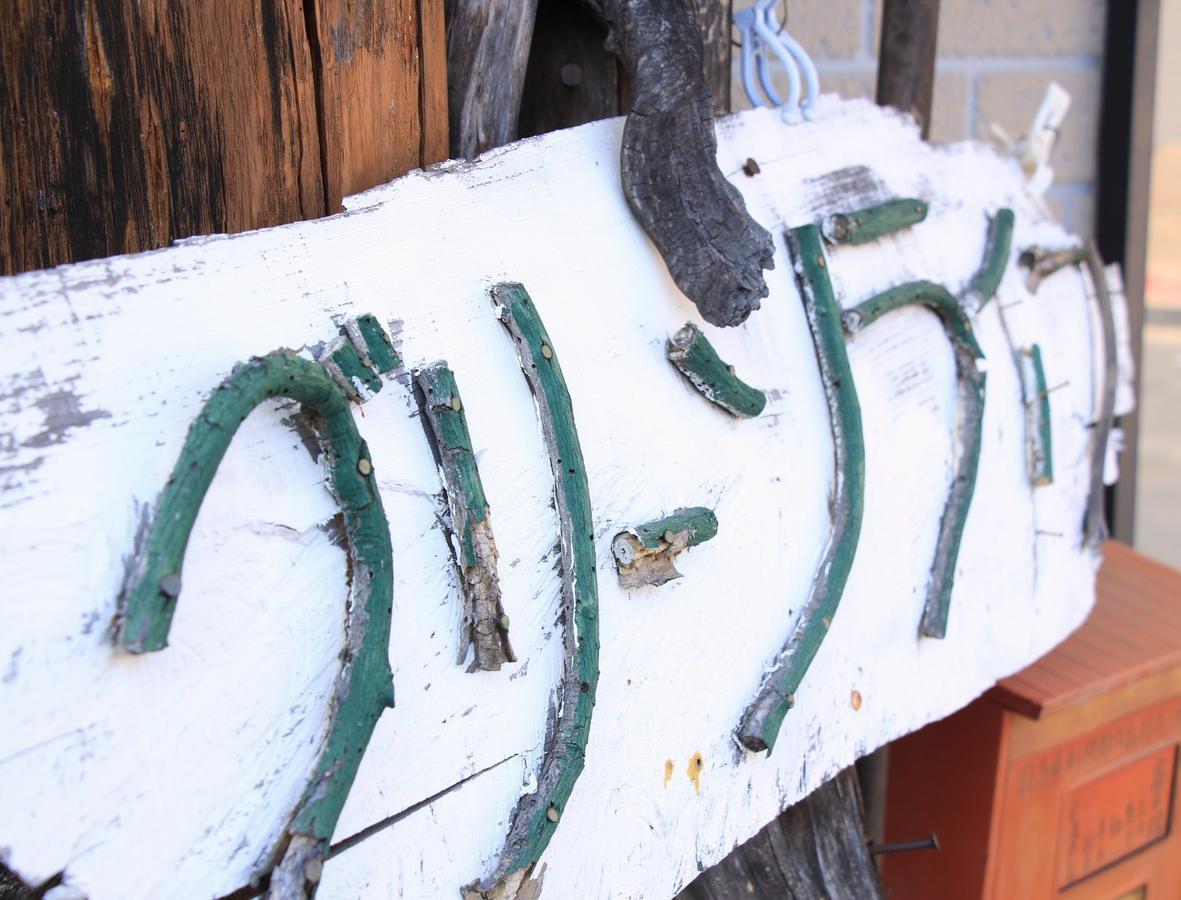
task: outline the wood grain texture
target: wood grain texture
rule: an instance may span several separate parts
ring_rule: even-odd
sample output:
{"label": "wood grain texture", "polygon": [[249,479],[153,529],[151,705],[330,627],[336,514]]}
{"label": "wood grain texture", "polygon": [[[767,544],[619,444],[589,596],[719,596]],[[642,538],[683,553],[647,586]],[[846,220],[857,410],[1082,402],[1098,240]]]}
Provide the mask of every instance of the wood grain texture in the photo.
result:
{"label": "wood grain texture", "polygon": [[518,133],[518,119],[538,0],[445,0],[451,155],[456,158],[473,158],[487,150],[514,141]]}
{"label": "wood grain texture", "polygon": [[676,900],[838,900],[878,900],[885,896],[869,851],[863,823],[861,799],[854,770],[850,767],[790,808],[716,866],[703,872]]}
{"label": "wood grain texture", "polygon": [[442,69],[421,62],[439,55],[440,30],[429,0],[397,0],[395,5],[346,0],[260,0],[231,14],[212,0],[121,2],[15,0],[7,5],[0,45],[0,273],[13,273],[68,262],[160,247],[187,235],[247,230],[337,212],[341,197],[439,159],[446,126],[439,115]]}
{"label": "wood grain texture", "polygon": [[[393,378],[357,414],[392,530],[395,592],[389,654],[398,703],[378,720],[324,862],[320,900],[377,896],[447,897],[494,870],[515,808],[537,786],[564,661],[560,543],[553,471],[529,387],[487,291],[506,278],[525,282],[559,358],[577,421],[591,503],[601,649],[596,709],[583,770],[540,861],[543,897],[578,899],[670,895],[864,752],[948,713],[1052,647],[1085,617],[1092,589],[1092,556],[1075,542],[1034,536],[1082,520],[1088,492],[1094,360],[1085,277],[1071,269],[1045,281],[1033,304],[1013,266],[973,327],[985,353],[1008,351],[997,313],[1002,303],[1066,388],[1053,396],[1055,484],[1031,493],[1025,465],[1023,402],[1012,365],[990,373],[978,491],[962,547],[947,639],[916,643],[914,630],[954,461],[955,363],[943,331],[927,312],[901,309],[847,343],[861,404],[867,454],[863,539],[836,617],[769,758],[738,751],[731,733],[763,671],[798,624],[829,524],[833,466],[829,412],[781,229],[902,195],[930,203],[929,224],[832,254],[829,270],[841,308],[917,276],[954,284],[980,262],[985,212],[1007,202],[1017,209],[1017,245],[1062,246],[1073,239],[1031,204],[1017,171],[986,147],[933,148],[893,112],[822,97],[815,120],[788,127],[769,109],[718,120],[718,165],[757,219],[775,231],[778,266],[757,327],[709,330],[677,288],[619,192],[622,120],[595,123],[504,148],[473,165],[460,160],[348,199],[344,215],[0,280],[0,614],[0,701],[8,726],[0,730],[0,844],[12,850],[7,863],[33,884],[61,870],[93,900],[223,896],[244,886],[313,768],[340,663],[347,568],[323,474],[290,422],[299,410],[268,402],[243,421],[211,485],[186,553],[184,593],[166,653],[115,657],[104,638],[142,511],[166,483],[194,415],[236,362],[273,347],[315,347],[361,310],[386,324],[407,371],[444,357],[456,366],[485,494],[495,516],[502,596],[519,661],[476,676],[454,664],[464,636],[461,593],[446,535],[441,480],[404,372]],[[716,512],[719,534],[677,558],[685,577],[659,588],[620,589],[610,546],[619,530],[690,502]],[[713,410],[667,361],[664,341],[688,319],[707,330],[719,354],[768,396],[760,417],[741,421]],[[741,173],[752,154],[763,171],[754,179]]]}
{"label": "wood grain texture", "polygon": [[877,85],[877,102],[912,115],[920,125],[924,139],[929,135],[932,104],[940,0],[886,0],[883,7]]}

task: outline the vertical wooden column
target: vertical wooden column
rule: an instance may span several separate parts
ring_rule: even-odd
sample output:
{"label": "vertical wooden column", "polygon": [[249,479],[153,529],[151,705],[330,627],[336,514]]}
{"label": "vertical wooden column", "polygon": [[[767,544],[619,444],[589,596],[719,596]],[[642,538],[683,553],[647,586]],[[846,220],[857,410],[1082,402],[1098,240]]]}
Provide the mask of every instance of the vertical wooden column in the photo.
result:
{"label": "vertical wooden column", "polygon": [[446,156],[446,90],[441,0],[393,0],[379,4],[357,0],[265,0],[228,7],[217,0],[12,0],[6,4],[0,46],[0,275],[163,246],[181,237],[262,227],[337,212],[342,195],[382,182]]}
{"label": "vertical wooden column", "polygon": [[925,140],[929,134],[940,0],[884,0],[876,101],[880,105],[893,107],[914,115],[920,125]]}

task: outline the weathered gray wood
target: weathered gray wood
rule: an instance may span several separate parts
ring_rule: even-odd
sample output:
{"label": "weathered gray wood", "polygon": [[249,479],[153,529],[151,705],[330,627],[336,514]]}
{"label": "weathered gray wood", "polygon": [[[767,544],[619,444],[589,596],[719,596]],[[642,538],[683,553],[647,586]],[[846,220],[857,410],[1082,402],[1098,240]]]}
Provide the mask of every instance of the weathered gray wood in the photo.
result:
{"label": "weathered gray wood", "polygon": [[712,107],[715,115],[723,115],[731,111],[730,99],[731,81],[731,28],[732,0],[689,0],[690,6],[694,7],[699,29],[703,40],[703,75],[712,97]]}
{"label": "weathered gray wood", "polygon": [[619,54],[632,78],[633,102],[623,136],[622,173],[624,193],[635,215],[661,253],[676,284],[712,325],[729,326],[741,324],[769,293],[762,272],[774,266],[771,236],[748,215],[743,199],[717,168],[711,100],[703,71],[703,44],[693,11],[681,0],[587,0],[610,27],[608,47]]}
{"label": "weathered gray wood", "polygon": [[473,158],[488,149],[516,140],[521,99],[538,0],[446,0],[448,100],[451,156]]}
{"label": "weathered gray wood", "polygon": [[539,0],[520,109],[519,136],[526,137],[620,115],[626,108],[626,74],[617,58],[606,49],[607,29],[587,6],[568,0]]}
{"label": "weathered gray wood", "polygon": [[880,105],[893,107],[912,114],[920,124],[924,140],[929,134],[940,0],[885,0],[882,13],[882,24],[876,102]]}
{"label": "weathered gray wood", "polygon": [[792,900],[876,900],[885,896],[867,846],[863,825],[861,802],[855,772],[850,767],[789,809],[717,865],[705,871],[678,896],[677,900]]}

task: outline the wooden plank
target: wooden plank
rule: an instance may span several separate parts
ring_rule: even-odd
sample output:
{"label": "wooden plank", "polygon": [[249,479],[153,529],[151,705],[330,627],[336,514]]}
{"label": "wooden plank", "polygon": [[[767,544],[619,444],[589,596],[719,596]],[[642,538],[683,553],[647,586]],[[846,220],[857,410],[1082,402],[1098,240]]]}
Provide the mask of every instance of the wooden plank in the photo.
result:
{"label": "wooden plank", "polygon": [[440,62],[442,40],[439,4],[428,4],[421,35],[417,0],[380,4],[350,0],[262,0],[230,15],[218,4],[203,0],[88,3],[18,0],[7,8],[0,46],[0,218],[0,273],[11,273],[92,258],[156,248],[190,235],[248,230],[337,212],[341,196],[384,182],[415,167],[443,158],[446,127],[440,114],[446,89]]}
{"label": "wooden plank", "polygon": [[1104,544],[1104,561],[1097,580],[1097,605],[1081,628],[1056,649],[1020,673],[1000,682],[992,695],[999,703],[1034,718],[1079,705],[1100,695],[1181,664],[1181,574],[1155,562],[1112,540]]}
{"label": "wooden plank", "polygon": [[419,0],[387,0],[378,4],[367,0],[305,0],[315,34],[310,41],[316,62],[320,96],[316,113],[326,174],[326,212],[338,212],[343,197],[387,181],[423,164],[423,119],[420,94],[424,72],[419,29]]}
{"label": "wooden plank", "polygon": [[880,900],[884,895],[869,849],[862,819],[862,804],[855,771],[850,767],[782,814],[716,866],[705,871],[677,896],[677,900],[742,900],[753,897],[786,900],[809,900],[819,897],[860,898],[864,900]]}
{"label": "wooden plank", "polygon": [[889,106],[914,116],[925,138],[929,135],[932,103],[940,0],[886,0],[883,6],[876,99],[879,104]]}
{"label": "wooden plank", "polygon": [[[560,625],[561,544],[552,473],[535,403],[487,291],[506,278],[524,282],[552,341],[533,356],[562,362],[589,483],[599,600],[600,672],[584,766],[533,876],[551,897],[668,896],[863,753],[954,710],[1055,644],[1086,616],[1096,560],[1074,540],[1034,540],[1038,523],[1083,523],[1092,375],[1082,280],[1063,278],[1044,285],[1025,325],[1066,387],[1054,395],[1055,484],[1031,492],[1024,458],[1024,403],[997,307],[1028,296],[1014,270],[972,324],[990,364],[978,490],[965,528],[946,639],[915,639],[955,448],[955,368],[942,328],[924,311],[902,309],[846,342],[867,441],[864,533],[837,613],[769,756],[736,752],[732,733],[768,667],[798,624],[828,532],[834,474],[830,415],[802,300],[781,240],[766,302],[745,327],[709,332],[718,354],[768,397],[759,417],[738,420],[706,402],[666,359],[667,337],[696,318],[619,191],[621,122],[613,119],[519,143],[474,164],[455,162],[349,199],[345,215],[0,280],[0,534],[0,612],[0,699],[9,727],[0,730],[0,843],[30,882],[62,870],[92,897],[221,896],[244,886],[265,864],[316,758],[341,659],[346,572],[321,465],[299,439],[297,409],[267,404],[244,421],[209,490],[188,549],[170,647],[128,660],[104,638],[143,518],[168,479],[191,421],[235,364],[278,347],[312,347],[336,335],[339,322],[370,311],[394,334],[406,367],[355,415],[392,532],[395,584],[390,649],[397,704],[379,719],[332,840],[338,852],[324,864],[321,898],[409,894],[445,896],[491,873],[518,803],[539,772],[570,632]],[[814,120],[789,127],[770,109],[719,121],[718,166],[758,220],[775,231],[867,205],[869,192],[925,200],[930,220],[882,242],[834,249],[825,261],[843,308],[916,277],[961,286],[980,265],[989,214],[1002,204],[1017,211],[1016,245],[1068,243],[1069,235],[1037,212],[1014,168],[984,146],[936,150],[893,112],[826,96]],[[410,370],[441,358],[455,373],[495,531],[502,598],[519,661],[472,675],[458,662],[463,607],[436,464],[407,384]],[[616,533],[692,505],[715,512],[719,535],[677,557],[682,578],[660,588],[622,589],[609,551]],[[741,171],[754,154],[762,173]]]}

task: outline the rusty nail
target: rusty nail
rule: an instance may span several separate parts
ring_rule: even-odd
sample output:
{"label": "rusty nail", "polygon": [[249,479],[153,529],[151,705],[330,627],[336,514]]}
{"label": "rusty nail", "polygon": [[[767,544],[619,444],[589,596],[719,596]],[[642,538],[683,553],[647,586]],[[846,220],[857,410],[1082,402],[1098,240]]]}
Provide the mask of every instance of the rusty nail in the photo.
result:
{"label": "rusty nail", "polygon": [[563,84],[568,87],[575,87],[579,85],[582,79],[582,69],[577,63],[567,63],[561,67],[560,73],[560,77]]}
{"label": "rusty nail", "polygon": [[358,472],[363,476],[369,476],[372,471],[372,465],[368,459],[363,458],[358,461],[357,468]]}
{"label": "rusty nail", "polygon": [[937,836],[933,831],[928,838],[915,841],[869,846],[869,854],[874,855],[887,854],[920,850],[933,849],[937,851],[941,850]]}

